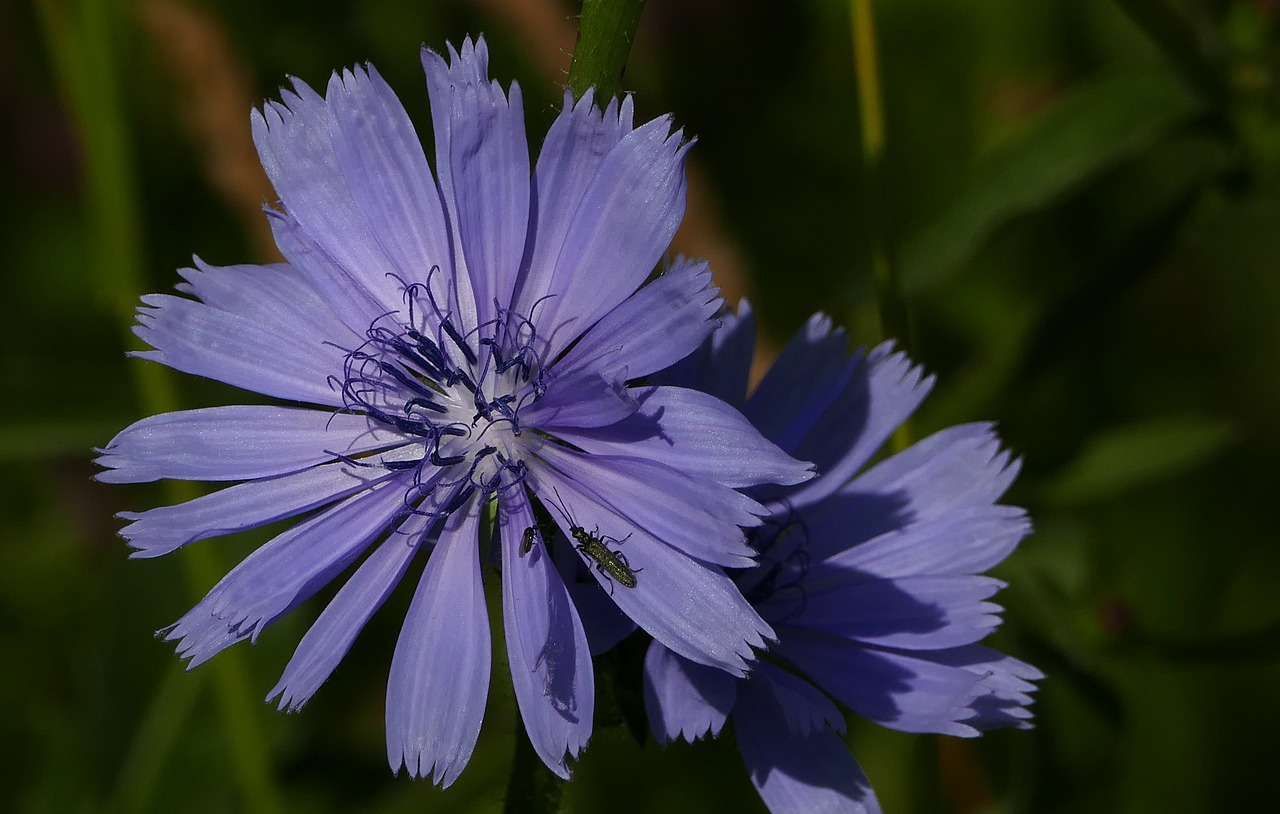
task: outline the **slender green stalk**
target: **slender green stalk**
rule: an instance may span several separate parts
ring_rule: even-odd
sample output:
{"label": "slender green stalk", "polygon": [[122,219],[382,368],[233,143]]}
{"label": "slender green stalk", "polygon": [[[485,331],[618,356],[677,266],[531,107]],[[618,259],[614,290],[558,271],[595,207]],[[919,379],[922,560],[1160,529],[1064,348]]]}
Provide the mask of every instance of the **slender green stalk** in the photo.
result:
{"label": "slender green stalk", "polygon": [[886,134],[880,84],[873,11],[870,0],[851,0],[851,16],[854,60],[860,116],[862,149],[868,187],[873,269],[875,277],[882,334],[885,338],[894,338],[902,349],[910,351],[910,329],[908,316],[899,281],[886,150]]}
{"label": "slender green stalk", "polygon": [[[912,344],[909,318],[899,279],[886,147],[886,132],[880,81],[872,0],[851,0],[852,45],[859,106],[862,150],[869,196],[869,223],[873,270],[878,302],[881,333],[885,339],[894,339],[899,348],[910,353]],[[894,433],[892,445],[896,452],[910,445],[912,435],[909,423],[904,423]]]}
{"label": "slender green stalk", "polygon": [[621,93],[623,76],[645,0],[583,0],[579,30],[568,78],[568,85],[577,99],[590,87],[596,87],[596,99],[602,101]]}
{"label": "slender green stalk", "polygon": [[[119,320],[126,345],[137,346],[131,332],[135,301],[143,286],[144,257],[141,214],[114,51],[121,23],[120,4],[101,0],[78,0],[72,8],[65,0],[35,0],[48,49],[69,110],[74,114],[83,153],[88,215],[93,221],[96,295]],[[250,696],[244,654],[230,650],[210,664],[234,770],[247,811],[270,812],[281,810],[272,779],[261,719],[264,714]],[[172,376],[159,364],[130,365],[141,409],[149,414],[172,411],[179,406]],[[213,551],[205,546],[185,550],[181,556],[192,592],[197,598],[215,582],[222,569]],[[171,716],[174,720],[148,720],[137,737],[159,733],[175,739],[191,704],[167,704],[155,711],[156,716]],[[147,799],[150,784],[160,773],[154,766],[140,767],[130,761],[119,784],[131,799]],[[196,496],[190,485],[174,484],[165,489],[168,502],[179,502]],[[144,753],[151,759],[162,760],[169,751],[151,743],[147,749],[131,748],[130,755]]]}

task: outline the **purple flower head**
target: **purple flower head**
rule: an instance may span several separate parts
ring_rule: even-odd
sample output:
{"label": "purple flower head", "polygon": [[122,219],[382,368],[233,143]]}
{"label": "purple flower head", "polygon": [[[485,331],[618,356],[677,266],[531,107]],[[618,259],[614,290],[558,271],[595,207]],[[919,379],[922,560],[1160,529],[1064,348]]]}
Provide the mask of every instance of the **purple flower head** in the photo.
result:
{"label": "purple flower head", "polygon": [[786,346],[749,399],[745,394],[755,335],[747,305],[728,318],[702,349],[659,377],[665,382],[695,384],[739,407],[766,436],[792,454],[815,461],[821,476],[801,485],[748,490],[771,509],[766,522],[747,531],[760,562],[736,575],[739,585],[779,638],[747,679],[704,668],[654,641],[647,652],[645,675],[646,710],[659,740],[717,734],[730,717],[743,761],[761,797],[773,812],[880,811],[871,786],[843,742],[844,719],[832,698],[864,717],[897,730],[971,736],[995,726],[1028,727],[1031,682],[1043,677],[1037,669],[977,643],[998,625],[1000,608],[988,600],[1003,584],[979,573],[1002,561],[1031,529],[1025,513],[1016,507],[995,505],[1019,470],[988,424],[960,425],[940,432],[866,469],[872,456],[924,398],[933,382],[887,344],[849,359],[845,335],[819,314]]}
{"label": "purple flower head", "polygon": [[[263,629],[349,569],[353,570],[301,642],[269,698],[292,711],[302,706],[326,679],[421,550],[430,550],[391,662],[386,713],[391,768],[451,784],[473,751],[483,715],[490,672],[490,633],[481,581],[482,561],[500,560],[507,650],[522,718],[542,760],[563,777],[591,733],[594,691],[589,646],[567,584],[589,570],[598,582],[588,585],[681,657],[740,675],[772,632],[722,569],[751,563],[740,527],[757,526],[766,509],[736,489],[763,483],[798,483],[811,474],[723,402],[695,391],[630,383],[682,359],[712,331],[719,302],[704,264],[678,261],[646,286],[684,212],[686,143],[667,117],[634,127],[630,99],[597,108],[589,92],[575,105],[569,94],[531,169],[518,85],[506,92],[488,77],[487,48],[483,38],[443,56],[423,49],[436,149],[434,172],[401,104],[372,66],[333,74],[324,97],[300,81],[252,117],[254,139],[281,203],[267,212],[285,265],[186,268],[183,294],[144,296],[136,333],[154,349],[136,355],[302,406],[227,406],[153,416],[124,429],[101,453],[102,481],[135,482],[171,478],[239,483],[186,503],[123,515],[135,557],[157,557],[194,541],[291,518],[302,518],[233,568],[197,606],[164,632],[193,666]],[[497,554],[477,543],[490,507]],[[629,586],[599,562],[602,557],[628,563]]]}

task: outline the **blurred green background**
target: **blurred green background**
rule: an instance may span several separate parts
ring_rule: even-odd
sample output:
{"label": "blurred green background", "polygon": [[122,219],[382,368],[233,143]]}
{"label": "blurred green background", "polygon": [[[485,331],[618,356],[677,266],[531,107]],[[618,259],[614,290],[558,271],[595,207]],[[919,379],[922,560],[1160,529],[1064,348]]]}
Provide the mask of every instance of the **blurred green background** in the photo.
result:
{"label": "blurred green background", "polygon": [[[871,195],[861,163],[848,5],[838,1],[649,0],[626,77],[642,119],[670,111],[699,142],[691,155],[691,209],[676,248],[711,258],[727,295],[749,295],[775,345],[818,308],[837,316],[862,343],[878,339],[867,227],[874,213],[891,225],[915,330],[914,353],[940,380],[914,427],[919,435],[953,422],[994,418],[1026,467],[1009,500],[1031,508],[1038,530],[1001,568],[1008,619],[995,644],[1045,669],[1035,732],[996,732],[976,742],[902,736],[853,722],[851,741],[889,812],[1196,812],[1280,810],[1275,733],[1280,720],[1280,477],[1280,2],[1265,0],[879,0],[876,8],[888,133],[888,204]],[[264,535],[214,541],[159,561],[128,562],[112,514],[180,499],[181,492],[93,484],[90,451],[158,401],[193,407],[241,400],[226,388],[155,373],[123,356],[133,340],[123,330],[138,294],[169,290],[194,251],[217,265],[273,258],[259,207],[270,195],[248,142],[248,110],[294,75],[322,88],[333,68],[372,60],[422,124],[428,115],[417,50],[485,32],[496,78],[520,80],[534,142],[555,115],[576,25],[570,0],[198,3],[181,0],[16,0],[0,5],[0,182],[3,186],[0,444],[0,809],[20,812],[499,811],[511,758],[514,701],[498,664],[480,748],[460,781],[446,792],[388,774],[382,722],[386,674],[407,591],[380,613],[330,682],[301,714],[286,716],[261,705],[318,603],[190,674],[153,636]],[[566,796],[572,811],[762,811],[730,744],[639,745],[622,725],[600,727]]]}

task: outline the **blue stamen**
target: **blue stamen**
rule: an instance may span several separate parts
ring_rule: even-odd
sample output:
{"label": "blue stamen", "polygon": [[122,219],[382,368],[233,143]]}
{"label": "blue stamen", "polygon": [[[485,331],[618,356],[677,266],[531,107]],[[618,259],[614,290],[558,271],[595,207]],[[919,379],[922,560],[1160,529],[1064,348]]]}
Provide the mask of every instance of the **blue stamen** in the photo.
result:
{"label": "blue stamen", "polygon": [[[439,488],[456,489],[449,502],[463,501],[477,489],[491,495],[523,483],[527,471],[523,462],[507,448],[511,438],[521,435],[519,409],[543,397],[550,378],[539,357],[537,328],[529,318],[493,303],[497,316],[464,333],[438,302],[429,284],[400,282],[409,321],[401,324],[405,311],[379,315],[366,331],[364,344],[346,351],[343,379],[331,378],[330,385],[342,394],[345,412],[364,415],[422,443],[422,452],[409,460],[383,461],[373,457],[359,460],[335,454],[334,458],[361,467],[379,466],[390,471],[412,471],[412,485],[405,494],[406,511]],[[460,420],[455,404],[469,404],[475,409],[470,421]],[[452,508],[422,513],[434,516],[447,514]],[[441,469],[453,469],[441,478]],[[459,439],[443,447],[447,439]]]}
{"label": "blue stamen", "polygon": [[468,363],[474,365],[477,361],[474,351],[470,347],[462,336],[452,324],[447,320],[441,322],[440,326],[453,341],[456,346],[462,351]]}
{"label": "blue stamen", "polygon": [[413,409],[418,408],[435,412],[442,413],[447,412],[447,408],[425,398],[414,398],[407,401],[404,408],[406,413],[410,413]]}

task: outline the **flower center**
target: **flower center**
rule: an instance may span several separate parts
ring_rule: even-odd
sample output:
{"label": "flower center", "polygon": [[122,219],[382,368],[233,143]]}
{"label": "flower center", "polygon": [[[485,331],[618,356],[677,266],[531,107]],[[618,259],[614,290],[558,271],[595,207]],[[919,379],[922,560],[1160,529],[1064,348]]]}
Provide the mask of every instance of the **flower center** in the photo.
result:
{"label": "flower center", "polygon": [[399,431],[412,442],[407,455],[401,450],[394,461],[385,457],[381,463],[392,469],[416,469],[415,482],[421,495],[440,487],[464,486],[458,493],[463,498],[475,489],[491,494],[523,480],[521,409],[546,394],[547,369],[542,365],[536,328],[527,317],[499,308],[497,317],[467,333],[460,331],[451,314],[441,309],[427,286],[416,283],[404,287],[408,318],[398,311],[376,319],[366,332],[366,343],[347,354],[341,390],[346,409],[368,416]]}

